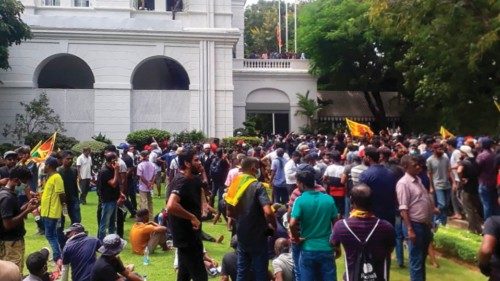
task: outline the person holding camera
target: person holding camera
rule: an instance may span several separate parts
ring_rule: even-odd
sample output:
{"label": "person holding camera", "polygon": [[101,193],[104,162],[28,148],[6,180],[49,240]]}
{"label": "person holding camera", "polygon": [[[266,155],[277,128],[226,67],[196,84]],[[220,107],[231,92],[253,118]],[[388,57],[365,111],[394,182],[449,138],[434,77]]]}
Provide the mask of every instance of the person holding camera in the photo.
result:
{"label": "person holding camera", "polygon": [[4,187],[0,189],[0,214],[2,222],[0,224],[0,250],[0,260],[10,261],[16,264],[22,273],[23,269],[23,262],[25,250],[25,246],[24,237],[26,233],[24,225],[24,220],[28,214],[37,208],[39,204],[37,198],[31,198],[28,202],[21,206],[18,203],[18,199],[16,193],[16,188],[26,184],[32,177],[31,172],[24,166],[16,166],[10,170],[7,183]]}

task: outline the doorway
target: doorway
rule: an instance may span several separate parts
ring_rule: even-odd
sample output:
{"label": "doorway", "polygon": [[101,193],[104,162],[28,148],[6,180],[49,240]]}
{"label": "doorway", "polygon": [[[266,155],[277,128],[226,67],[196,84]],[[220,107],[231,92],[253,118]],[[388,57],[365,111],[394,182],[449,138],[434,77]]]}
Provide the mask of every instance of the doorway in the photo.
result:
{"label": "doorway", "polygon": [[289,132],[289,112],[257,112],[247,111],[246,121],[251,121],[255,123],[255,129],[259,132],[264,135],[277,134],[285,134]]}

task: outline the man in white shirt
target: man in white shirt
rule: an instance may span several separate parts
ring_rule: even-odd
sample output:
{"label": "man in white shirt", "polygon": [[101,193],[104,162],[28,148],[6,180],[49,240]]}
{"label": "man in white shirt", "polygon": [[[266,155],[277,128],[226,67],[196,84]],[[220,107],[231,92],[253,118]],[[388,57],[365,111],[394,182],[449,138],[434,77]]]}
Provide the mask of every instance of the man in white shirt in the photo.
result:
{"label": "man in white shirt", "polygon": [[292,193],[295,188],[296,184],[296,180],[295,176],[296,174],[297,168],[300,163],[301,154],[297,151],[292,152],[292,158],[286,163],[284,167],[285,173],[285,181],[287,185],[289,195]]}
{"label": "man in white shirt", "polygon": [[161,195],[161,166],[158,164],[160,160],[161,161],[160,157],[162,152],[159,148],[157,143],[153,142],[150,146],[151,146],[151,152],[149,155],[149,161],[155,165],[155,183],[159,198]]}
{"label": "man in white shirt", "polygon": [[86,205],[86,199],[88,192],[90,188],[90,182],[92,178],[92,159],[90,155],[91,150],[87,147],[84,147],[81,155],[77,159],[76,164],[80,190],[81,193],[80,198],[81,204]]}

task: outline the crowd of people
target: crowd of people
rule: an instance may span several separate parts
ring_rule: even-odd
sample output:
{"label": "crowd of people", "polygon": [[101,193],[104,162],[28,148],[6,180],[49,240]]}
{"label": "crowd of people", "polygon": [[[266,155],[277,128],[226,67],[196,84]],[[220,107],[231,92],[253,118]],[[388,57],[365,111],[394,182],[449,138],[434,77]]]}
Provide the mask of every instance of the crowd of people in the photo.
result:
{"label": "crowd of people", "polygon": [[[392,251],[400,268],[408,267],[410,281],[426,280],[426,256],[430,256],[434,265],[439,266],[433,257],[432,234],[451,219],[465,219],[470,232],[483,235],[483,242],[478,253],[479,269],[492,280],[500,280],[500,154],[494,141],[490,137],[442,139],[438,136],[403,136],[399,134],[390,135],[382,131],[379,135],[368,138],[353,138],[344,132],[333,136],[288,134],[263,137],[260,143],[251,145],[241,140],[230,147],[222,147],[218,139],[205,143],[184,144],[168,140],[138,148],[133,144],[108,145],[103,152],[104,163],[98,171],[92,171],[93,156],[89,148],[84,148],[80,156],[68,151],[53,152],[42,164],[30,161],[30,148],[25,146],[4,153],[0,176],[0,268],[0,280],[20,280],[25,264],[29,273],[23,280],[68,280],[71,272],[71,280],[144,280],[132,267],[125,266],[119,255],[129,241],[133,253],[147,257],[156,250],[175,250],[175,265],[178,280],[204,280],[216,276],[222,280],[337,280],[336,259],[344,255],[346,267],[342,270],[344,280],[389,280]],[[206,251],[203,241],[222,243],[225,232],[216,239],[203,231],[202,224],[208,222],[219,223],[222,217],[225,222],[233,251],[226,253],[219,264]],[[30,213],[34,215],[39,233],[45,235],[48,247],[29,254],[25,261],[25,219]],[[80,204],[86,204],[88,193],[96,185],[98,201],[95,220],[98,227],[96,237],[89,234],[82,223]],[[153,207],[153,196],[166,197],[164,208],[155,211]],[[128,215],[136,220],[128,233],[124,233],[124,223]],[[55,270],[48,273],[48,261],[53,261]],[[408,263],[404,261],[405,242],[408,250]],[[69,227],[63,228],[69,218]]]}

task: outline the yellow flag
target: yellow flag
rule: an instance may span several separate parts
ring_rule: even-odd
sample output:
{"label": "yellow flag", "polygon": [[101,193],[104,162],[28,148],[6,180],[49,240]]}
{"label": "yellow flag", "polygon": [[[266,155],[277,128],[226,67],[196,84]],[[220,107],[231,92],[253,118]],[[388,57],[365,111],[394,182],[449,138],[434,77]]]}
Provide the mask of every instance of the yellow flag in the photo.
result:
{"label": "yellow flag", "polygon": [[371,138],[374,134],[370,127],[367,125],[355,122],[347,118],[346,117],[346,122],[352,136],[355,137],[364,137],[367,135]]}
{"label": "yellow flag", "polygon": [[450,138],[455,136],[445,128],[442,125],[440,128],[440,133],[443,139],[445,139]]}

